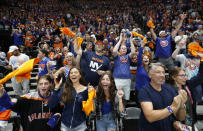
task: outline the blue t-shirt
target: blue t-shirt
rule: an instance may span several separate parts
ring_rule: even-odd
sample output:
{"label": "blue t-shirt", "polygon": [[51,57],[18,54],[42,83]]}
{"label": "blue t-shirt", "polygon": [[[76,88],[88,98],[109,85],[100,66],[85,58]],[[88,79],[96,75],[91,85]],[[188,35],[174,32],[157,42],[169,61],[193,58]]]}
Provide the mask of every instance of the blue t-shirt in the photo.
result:
{"label": "blue t-shirt", "polygon": [[86,82],[91,84],[93,86],[97,86],[99,81],[100,75],[99,77],[98,73],[95,71],[100,70],[104,71],[111,70],[110,62],[106,56],[100,56],[98,55],[94,52],[83,52],[82,55],[81,59],[81,63],[80,65],[83,72],[84,73]]}
{"label": "blue t-shirt", "polygon": [[156,48],[155,57],[158,58],[166,58],[171,56],[171,44],[172,36],[170,35],[164,40],[160,39],[162,38],[157,37],[156,42]]}
{"label": "blue t-shirt", "polygon": [[[38,75],[39,77],[44,75],[47,74],[48,74],[47,66],[47,62],[51,60],[50,59],[46,57],[44,58],[39,62],[38,69]],[[53,70],[54,68],[54,66],[50,66],[50,70]]]}
{"label": "blue t-shirt", "polygon": [[110,102],[104,102],[104,103],[101,108],[102,114],[103,115],[110,113],[112,111],[111,104]]}
{"label": "blue t-shirt", "polygon": [[23,43],[23,38],[21,33],[17,35],[15,32],[13,35],[14,41],[14,45],[22,45]]}
{"label": "blue t-shirt", "polygon": [[143,48],[141,47],[140,46],[139,51],[137,63],[136,79],[136,84],[135,86],[138,91],[145,85],[148,85],[150,83],[150,79],[148,74],[145,70],[144,66],[143,65],[143,60],[142,56],[143,52]]}
{"label": "blue t-shirt", "polygon": [[[173,98],[178,95],[177,94],[173,88],[168,85],[163,84],[162,86],[162,90],[160,91],[155,90],[151,85],[147,85],[140,89],[138,96],[139,100],[139,103],[144,102],[152,102],[153,108],[155,110],[160,110],[166,108],[166,107],[171,105],[173,101]],[[149,123],[145,117],[143,111],[141,111],[141,113],[139,121],[139,131],[172,131],[173,123],[175,116],[172,114],[164,119],[160,120],[155,122]]]}
{"label": "blue t-shirt", "polygon": [[131,57],[130,59],[129,54],[125,55],[121,55],[123,56],[117,55],[114,59],[114,70],[113,74],[114,78],[126,79],[130,79],[131,77],[130,69],[130,65]]}

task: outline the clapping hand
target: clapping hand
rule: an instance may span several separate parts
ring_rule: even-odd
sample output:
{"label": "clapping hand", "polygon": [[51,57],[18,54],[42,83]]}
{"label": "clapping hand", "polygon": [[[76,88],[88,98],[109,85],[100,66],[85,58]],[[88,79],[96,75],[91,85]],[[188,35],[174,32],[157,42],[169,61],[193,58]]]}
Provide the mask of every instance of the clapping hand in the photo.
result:
{"label": "clapping hand", "polygon": [[184,105],[186,103],[187,99],[187,94],[185,90],[179,90],[179,94],[181,97],[181,101]]}
{"label": "clapping hand", "polygon": [[170,106],[174,113],[176,113],[176,112],[179,108],[181,104],[181,95],[180,94],[178,95],[175,97],[174,96],[173,103],[170,105],[172,106]]}

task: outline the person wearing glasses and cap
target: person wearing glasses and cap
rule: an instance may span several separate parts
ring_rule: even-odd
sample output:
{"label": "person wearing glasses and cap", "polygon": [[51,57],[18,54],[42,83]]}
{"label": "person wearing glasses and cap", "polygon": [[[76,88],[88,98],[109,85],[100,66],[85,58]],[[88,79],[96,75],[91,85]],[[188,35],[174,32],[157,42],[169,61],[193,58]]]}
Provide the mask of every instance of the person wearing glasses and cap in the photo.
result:
{"label": "person wearing glasses and cap", "polygon": [[178,25],[177,25],[176,29],[171,32],[171,35],[167,36],[167,33],[163,30],[159,32],[159,37],[157,37],[156,33],[155,33],[153,28],[150,28],[150,31],[154,40],[156,41],[156,46],[155,57],[158,58],[159,62],[163,63],[170,71],[174,66],[173,64],[173,60],[171,56],[172,55],[171,50],[171,44],[172,38],[174,38],[181,27],[184,19],[186,18],[186,14],[181,14],[180,16],[180,20]]}
{"label": "person wearing glasses and cap", "polygon": [[[12,55],[9,60],[9,65],[5,67],[8,69],[16,70],[17,69],[24,63],[29,60],[29,56],[25,55],[27,54],[20,53],[19,48],[16,46],[10,46],[9,51],[10,53],[11,51]],[[13,77],[11,80],[13,89],[15,93],[15,95],[22,95],[28,93],[30,89],[29,82],[31,81],[28,79],[23,78],[17,79],[15,78],[17,77]]]}

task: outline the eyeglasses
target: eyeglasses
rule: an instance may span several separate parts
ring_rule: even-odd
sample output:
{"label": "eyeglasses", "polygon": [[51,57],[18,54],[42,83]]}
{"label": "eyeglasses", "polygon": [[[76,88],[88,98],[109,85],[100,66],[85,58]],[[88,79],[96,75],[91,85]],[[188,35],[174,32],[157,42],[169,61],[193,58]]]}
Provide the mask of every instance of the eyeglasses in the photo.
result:
{"label": "eyeglasses", "polygon": [[179,74],[181,75],[177,75],[183,78],[187,76],[186,74]]}

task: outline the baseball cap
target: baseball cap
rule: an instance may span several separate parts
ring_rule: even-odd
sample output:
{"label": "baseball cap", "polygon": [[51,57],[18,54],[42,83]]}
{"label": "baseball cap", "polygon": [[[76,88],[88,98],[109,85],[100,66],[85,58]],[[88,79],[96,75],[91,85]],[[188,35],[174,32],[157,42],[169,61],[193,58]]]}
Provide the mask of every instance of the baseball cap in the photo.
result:
{"label": "baseball cap", "polygon": [[9,48],[9,52],[12,52],[19,49],[17,46],[10,46]]}
{"label": "baseball cap", "polygon": [[162,33],[165,33],[164,29],[163,31],[162,29],[159,33],[159,37]]}

